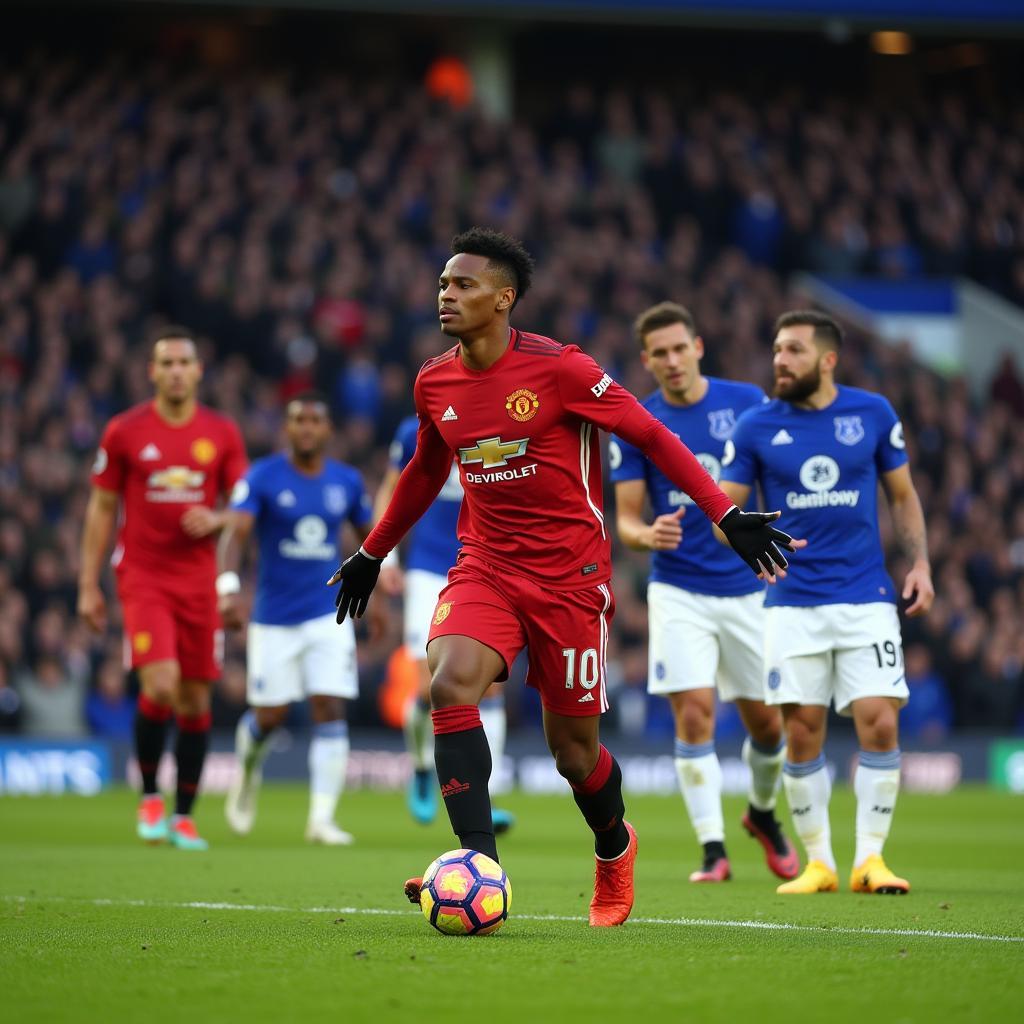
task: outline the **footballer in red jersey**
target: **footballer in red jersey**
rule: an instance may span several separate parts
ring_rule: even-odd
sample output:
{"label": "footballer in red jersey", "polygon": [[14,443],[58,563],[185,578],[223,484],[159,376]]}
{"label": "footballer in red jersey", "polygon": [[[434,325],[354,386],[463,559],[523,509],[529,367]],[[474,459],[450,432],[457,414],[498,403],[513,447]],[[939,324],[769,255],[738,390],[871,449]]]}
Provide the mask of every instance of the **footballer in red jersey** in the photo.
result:
{"label": "footballer in red jersey", "polygon": [[[113,418],[104,432],[92,472],[92,487],[83,534],[78,609],[90,626],[100,633],[106,629],[106,603],[99,581],[116,522],[117,538],[113,559],[124,624],[126,659],[138,672],[141,687],[134,739],[144,788],[138,823],[140,837],[152,842],[168,839],[183,849],[206,848],[192,823],[191,811],[205,755],[210,723],[210,682],[220,674],[222,635],[217,609],[215,536],[226,516],[216,508],[248,466],[241,436],[233,421],[197,403],[196,395],[202,371],[193,338],[185,328],[164,328],[154,343],[149,369],[156,397]],[[176,714],[178,729],[177,751],[178,775],[175,814],[168,824],[155,779],[169,719]]]}
{"label": "footballer in red jersey", "polygon": [[[638,447],[705,511],[756,573],[773,582],[786,568],[779,546],[791,548],[791,538],[769,526],[778,514],[740,513],[682,443],[580,349],[510,327],[510,311],[529,286],[534,261],[518,241],[487,229],[474,229],[454,238],[451,257],[439,279],[440,330],[459,344],[422,366],[413,391],[420,425],[416,453],[403,472],[385,514],[356,554],[342,565],[330,582],[339,583],[338,616],[361,615],[378,576],[380,561],[425,511],[447,478],[454,454],[465,493],[458,529],[462,550],[436,605],[428,643],[437,773],[450,820],[462,846],[497,858],[487,787],[492,762],[476,705],[489,684],[505,677],[515,656],[526,646],[529,653],[528,682],[541,693],[546,740],[595,839],[597,870],[589,923],[596,926],[623,924],[632,907],[636,834],[624,818],[620,768],[599,740],[598,717],[607,707],[604,660],[614,603],[610,588],[610,537],[604,520],[598,428],[613,431]],[[419,896],[418,879],[410,879],[405,890],[414,902]]]}

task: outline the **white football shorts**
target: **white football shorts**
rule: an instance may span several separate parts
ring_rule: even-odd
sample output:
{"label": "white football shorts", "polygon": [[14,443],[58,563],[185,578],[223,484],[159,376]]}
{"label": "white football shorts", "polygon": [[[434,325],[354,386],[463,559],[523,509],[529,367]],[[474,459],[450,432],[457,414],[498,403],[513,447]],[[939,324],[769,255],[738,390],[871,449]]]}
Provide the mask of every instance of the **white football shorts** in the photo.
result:
{"label": "white football shorts", "polygon": [[358,678],[355,637],[352,621],[348,618],[339,626],[333,613],[298,624],[288,626],[249,623],[247,639],[247,656],[248,666],[247,697],[251,706],[279,706],[299,701],[310,695],[334,696],[353,700],[358,694]]}
{"label": "white football shorts", "polygon": [[881,696],[896,698],[902,707],[907,703],[909,692],[905,679],[900,624],[895,606],[885,601],[862,604],[834,604],[811,607],[774,606],[767,609],[765,632],[765,670],[766,702],[773,704],[829,705],[831,700],[840,715],[851,716],[851,703],[860,698]]}
{"label": "white football shorts", "polygon": [[698,594],[664,583],[652,582],[648,584],[649,652],[648,692],[661,695],[716,686],[720,700],[730,702],[738,698],[764,700],[763,624],[764,620],[764,591],[733,597],[720,597]]}
{"label": "white football shorts", "polygon": [[428,636],[440,591],[448,584],[446,575],[432,573],[424,570],[412,569],[405,573],[404,612],[404,644],[410,656],[415,660],[425,660]]}

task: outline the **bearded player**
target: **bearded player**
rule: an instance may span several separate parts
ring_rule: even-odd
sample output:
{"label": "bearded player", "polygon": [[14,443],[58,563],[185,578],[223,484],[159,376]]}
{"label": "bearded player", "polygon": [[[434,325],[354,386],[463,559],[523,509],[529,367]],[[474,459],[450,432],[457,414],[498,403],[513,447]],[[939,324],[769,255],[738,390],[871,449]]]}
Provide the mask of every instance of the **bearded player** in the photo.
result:
{"label": "bearded player", "polygon": [[[622,925],[632,909],[637,836],[625,819],[619,765],[599,740],[599,715],[608,708],[605,659],[614,602],[610,588],[610,542],[603,512],[598,427],[616,433],[646,453],[724,532],[753,571],[773,582],[787,564],[778,546],[792,548],[791,538],[770,526],[779,513],[743,513],[724,495],[688,449],[580,349],[510,327],[510,312],[529,287],[534,261],[517,240],[479,227],[456,237],[438,285],[440,329],[459,343],[422,366],[413,391],[420,425],[416,453],[403,472],[385,514],[356,554],[345,561],[328,583],[339,583],[338,620],[363,614],[384,558],[431,504],[448,477],[453,454],[458,459],[465,496],[459,520],[460,555],[437,602],[428,641],[436,768],[449,818],[461,845],[497,858],[488,789],[492,761],[477,705],[492,682],[504,679],[519,650],[529,648],[527,683],[540,690],[547,743],[594,838],[597,862],[590,925]],[[421,879],[409,879],[405,893],[417,903]]]}
{"label": "bearded player", "polygon": [[897,540],[910,566],[900,593],[908,617],[928,613],[934,598],[924,513],[910,473],[902,424],[885,397],[834,381],[844,336],[838,322],[816,310],[792,310],[778,317],[772,349],[775,401],[746,410],[738,420],[722,461],[723,488],[741,505],[758,484],[767,501],[784,503],[818,554],[813,573],[802,564],[766,598],[765,663],[766,703],[781,706],[788,744],[783,779],[796,833],[805,846],[808,862],[800,876],[777,887],[777,893],[794,895],[836,891],[838,878],[829,822],[831,782],[823,751],[830,703],[840,715],[852,718],[860,746],[854,785],[856,799],[855,852],[849,888],[863,894],[906,894],[911,885],[888,868],[882,856],[893,818],[900,783],[899,710],[908,700],[896,590],[886,570],[878,518],[878,491],[885,491]]}
{"label": "bearded player", "polygon": [[[763,688],[763,587],[714,537],[710,521],[696,510],[686,511],[691,501],[631,445],[613,439],[609,446],[619,536],[629,548],[653,551],[647,594],[649,622],[648,692],[668,698],[675,718],[675,763],[685,806],[703,851],[703,865],[688,877],[692,883],[716,883],[730,879],[722,805],[722,771],[715,748],[715,697],[734,703],[748,733],[741,756],[750,769],[747,806],[742,826],[763,845],[769,869],[784,880],[796,877],[800,865],[773,812],[784,758],[781,712],[765,704]],[[667,301],[642,312],[634,325],[643,363],[660,387],[642,404],[696,452],[699,459],[717,478],[725,446],[737,414],[766,400],[756,385],[706,376],[700,368],[705,346],[688,309]],[[643,506],[649,500],[655,518],[647,524]]]}
{"label": "bearded player", "polygon": [[[223,635],[217,610],[214,534],[226,523],[226,513],[216,507],[246,470],[247,460],[239,430],[227,417],[198,404],[196,394],[203,373],[195,342],[187,328],[167,327],[156,336],[148,368],[156,397],[113,418],[104,432],[92,472],[92,486],[81,543],[78,612],[100,634],[107,628],[106,601],[99,581],[116,524],[118,538],[112,559],[123,616],[127,662],[137,671],[140,687],[135,729],[135,744],[143,790],[137,821],[138,836],[150,844],[168,840],[182,850],[206,850],[191,816],[208,744],[211,684],[221,671]],[[168,821],[157,785],[157,769],[172,717],[177,721],[177,782],[173,817]]]}

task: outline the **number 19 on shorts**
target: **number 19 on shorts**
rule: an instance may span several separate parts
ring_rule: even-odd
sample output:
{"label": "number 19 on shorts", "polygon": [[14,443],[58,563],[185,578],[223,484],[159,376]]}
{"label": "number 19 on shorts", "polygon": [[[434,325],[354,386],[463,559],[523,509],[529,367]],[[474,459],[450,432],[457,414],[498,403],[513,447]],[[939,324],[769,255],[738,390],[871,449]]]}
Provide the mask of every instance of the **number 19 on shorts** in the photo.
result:
{"label": "number 19 on shorts", "polygon": [[580,652],[575,648],[563,648],[561,653],[566,663],[565,688],[572,690],[577,679],[577,669],[579,683],[585,690],[591,690],[596,686],[599,678],[599,664],[598,653],[595,648],[588,648]]}

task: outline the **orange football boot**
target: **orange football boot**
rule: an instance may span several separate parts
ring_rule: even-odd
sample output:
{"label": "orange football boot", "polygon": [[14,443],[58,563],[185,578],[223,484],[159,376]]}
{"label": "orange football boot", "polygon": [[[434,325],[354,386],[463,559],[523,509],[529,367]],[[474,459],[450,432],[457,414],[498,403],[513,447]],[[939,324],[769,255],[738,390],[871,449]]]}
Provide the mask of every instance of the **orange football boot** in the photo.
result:
{"label": "orange football boot", "polygon": [[614,860],[596,859],[594,895],[590,906],[589,925],[595,927],[609,927],[623,924],[630,914],[634,900],[634,870],[638,849],[637,834],[629,822],[623,822],[630,838],[626,850]]}

